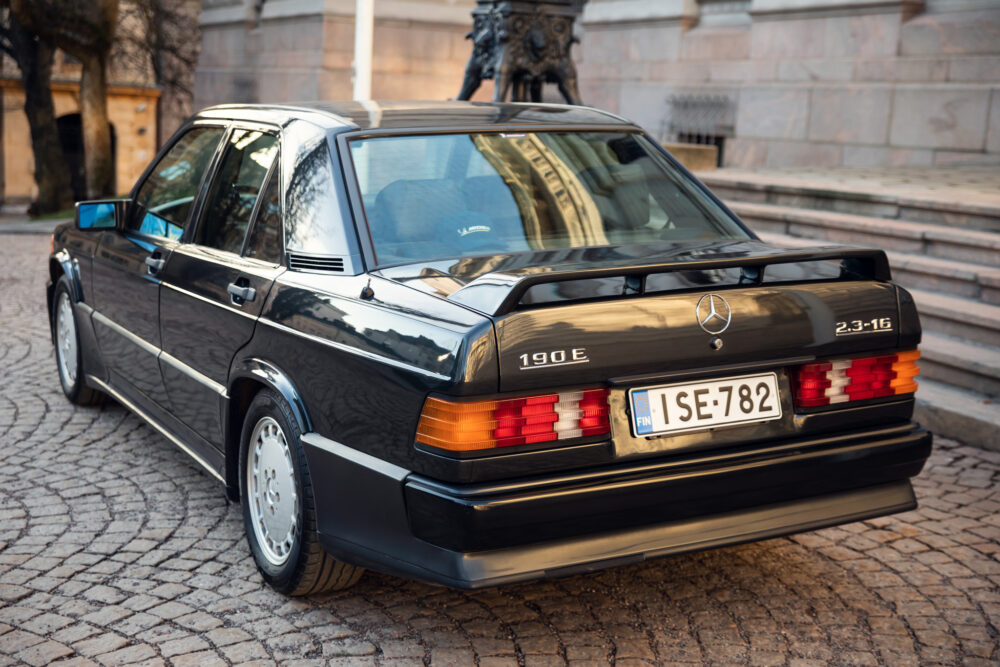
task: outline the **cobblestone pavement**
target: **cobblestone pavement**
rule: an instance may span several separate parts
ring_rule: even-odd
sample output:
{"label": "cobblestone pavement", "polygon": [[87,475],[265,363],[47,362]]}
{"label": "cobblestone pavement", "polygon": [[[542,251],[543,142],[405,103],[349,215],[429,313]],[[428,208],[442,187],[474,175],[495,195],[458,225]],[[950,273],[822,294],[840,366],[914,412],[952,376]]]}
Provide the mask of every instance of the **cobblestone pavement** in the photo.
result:
{"label": "cobblestone pavement", "polygon": [[669,559],[572,578],[466,593],[368,573],[351,591],[304,599],[286,599],[263,587],[249,556],[237,507],[226,502],[222,489],[163,438],[118,405],[74,410],[59,392],[43,304],[45,237],[5,236],[0,245],[0,663],[46,664],[54,661],[196,665],[261,662],[495,665],[560,664],[582,662],[629,664],[691,662],[751,664],[834,664],[997,663],[1000,617],[1000,455],[942,440],[916,486],[922,508],[910,513],[782,539]]}

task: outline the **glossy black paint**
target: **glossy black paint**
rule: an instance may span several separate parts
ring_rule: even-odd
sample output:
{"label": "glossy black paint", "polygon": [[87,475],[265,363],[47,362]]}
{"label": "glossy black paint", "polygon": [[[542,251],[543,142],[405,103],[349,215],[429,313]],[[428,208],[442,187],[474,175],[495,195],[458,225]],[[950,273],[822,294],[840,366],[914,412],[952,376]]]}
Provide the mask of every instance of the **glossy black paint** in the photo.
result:
{"label": "glossy black paint", "polygon": [[138,400],[145,399],[160,405],[166,404],[166,394],[159,369],[157,354],[160,348],[159,311],[160,282],[147,265],[146,259],[167,257],[176,243],[163,239],[146,240],[115,231],[104,231],[94,255],[92,275],[94,324],[101,355],[110,371],[110,382],[132,398]]}
{"label": "glossy black paint", "polygon": [[[639,128],[606,113],[575,107],[455,103],[212,107],[185,125],[260,126],[279,134],[285,258],[279,267],[193,244],[194,222],[176,242],[120,231],[57,230],[49,274],[70,276],[75,286],[87,381],[117,397],[194,455],[236,495],[238,439],[247,398],[259,387],[273,387],[289,402],[306,438],[309,467],[317,488],[322,541],[338,558],[453,586],[478,586],[604,566],[590,532],[637,524],[614,540],[614,558],[627,561],[684,550],[665,535],[686,531],[688,548],[729,543],[881,514],[913,506],[907,478],[920,471],[930,438],[911,423],[913,398],[889,399],[803,412],[792,405],[787,368],[814,360],[912,349],[920,340],[920,325],[911,295],[892,284],[883,252],[824,248],[791,252],[750,240],[591,248],[468,258],[375,269],[345,146],[349,137],[385,133],[518,129]],[[526,392],[559,391],[592,386],[610,387],[611,437],[458,455],[414,443],[416,427],[426,396],[478,399]],[[782,420],[666,437],[633,437],[626,398],[628,389],[760,370],[775,371],[782,391]],[[734,318],[716,351],[694,315],[699,297],[710,292],[725,296]],[[522,353],[585,346],[589,363],[531,373],[519,369]],[[848,338],[833,336],[837,320],[892,316],[894,331]],[[317,272],[290,268],[288,257],[297,253],[340,261],[340,271]],[[843,270],[832,277],[810,267],[813,260],[842,260]],[[766,513],[768,528],[740,533],[740,520]],[[690,538],[701,520],[717,523],[720,537]],[[508,547],[547,536],[564,538],[558,546]],[[643,525],[669,523],[649,547]],[[801,513],[802,520],[780,522],[781,502]],[[764,279],[779,265],[796,267],[794,277]],[[254,300],[234,300],[230,285],[253,289]],[[207,172],[191,215],[197,221],[209,179]],[[736,498],[749,509],[725,504],[726,489],[739,488]],[[462,551],[497,547],[493,556]],[[153,276],[146,259],[163,260]],[[527,563],[537,557],[548,563],[540,570]],[[554,300],[531,300],[539,289]]]}
{"label": "glossy black paint", "polygon": [[[175,249],[161,273],[160,312],[159,319],[163,354],[158,358],[172,412],[220,449],[224,448],[224,398],[231,365],[236,352],[250,340],[274,278],[285,269],[215,249],[185,244]],[[244,286],[254,290],[254,300],[235,299],[228,291],[228,285]]]}

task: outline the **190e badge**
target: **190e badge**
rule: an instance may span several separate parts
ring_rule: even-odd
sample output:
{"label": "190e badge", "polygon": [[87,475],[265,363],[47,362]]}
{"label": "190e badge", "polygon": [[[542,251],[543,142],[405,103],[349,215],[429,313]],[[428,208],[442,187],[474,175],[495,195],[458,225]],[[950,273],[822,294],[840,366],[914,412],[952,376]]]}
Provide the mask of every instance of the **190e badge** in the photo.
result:
{"label": "190e badge", "polygon": [[520,355],[520,370],[525,370],[575,364],[589,363],[589,359],[585,348],[562,349],[530,353]]}

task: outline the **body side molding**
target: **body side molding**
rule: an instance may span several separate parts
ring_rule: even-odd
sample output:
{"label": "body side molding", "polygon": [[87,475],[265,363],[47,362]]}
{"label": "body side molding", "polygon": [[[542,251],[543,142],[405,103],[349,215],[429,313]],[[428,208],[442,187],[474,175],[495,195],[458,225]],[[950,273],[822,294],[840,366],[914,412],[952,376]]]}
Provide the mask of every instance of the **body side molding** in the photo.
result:
{"label": "body side molding", "polygon": [[200,456],[190,447],[145,411],[116,390],[110,385],[92,375],[87,376],[88,383],[106,393],[146,422],[157,431],[193,459],[213,477],[219,481],[225,483],[225,479],[213,466]]}
{"label": "body side molding", "polygon": [[189,378],[208,388],[215,393],[224,398],[228,397],[226,387],[200,372],[194,368],[166,352],[161,350],[159,354],[159,359],[184,375]]}
{"label": "body side molding", "polygon": [[418,366],[393,359],[332,340],[298,330],[263,316],[258,319],[258,324],[264,324],[283,332],[309,340],[313,342],[384,364],[426,376],[436,380],[449,381],[451,377]]}

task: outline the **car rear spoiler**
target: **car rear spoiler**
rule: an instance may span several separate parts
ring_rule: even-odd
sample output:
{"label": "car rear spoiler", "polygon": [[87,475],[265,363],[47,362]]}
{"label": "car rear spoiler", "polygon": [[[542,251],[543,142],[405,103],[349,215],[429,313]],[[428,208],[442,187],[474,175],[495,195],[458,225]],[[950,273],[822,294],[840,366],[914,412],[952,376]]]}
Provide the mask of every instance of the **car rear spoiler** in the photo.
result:
{"label": "car rear spoiler", "polygon": [[766,268],[771,265],[820,261],[841,260],[843,275],[862,280],[890,281],[891,273],[887,258],[883,250],[846,248],[842,247],[822,247],[770,252],[755,256],[710,257],[690,255],[670,260],[636,265],[537,267],[528,267],[519,270],[492,272],[483,275],[451,294],[448,299],[490,316],[500,316],[516,310],[525,294],[534,286],[568,281],[615,277],[622,277],[626,280],[623,296],[642,295],[645,290],[646,277],[652,274],[685,271],[737,268],[741,269],[740,285],[758,285],[762,283]]}

